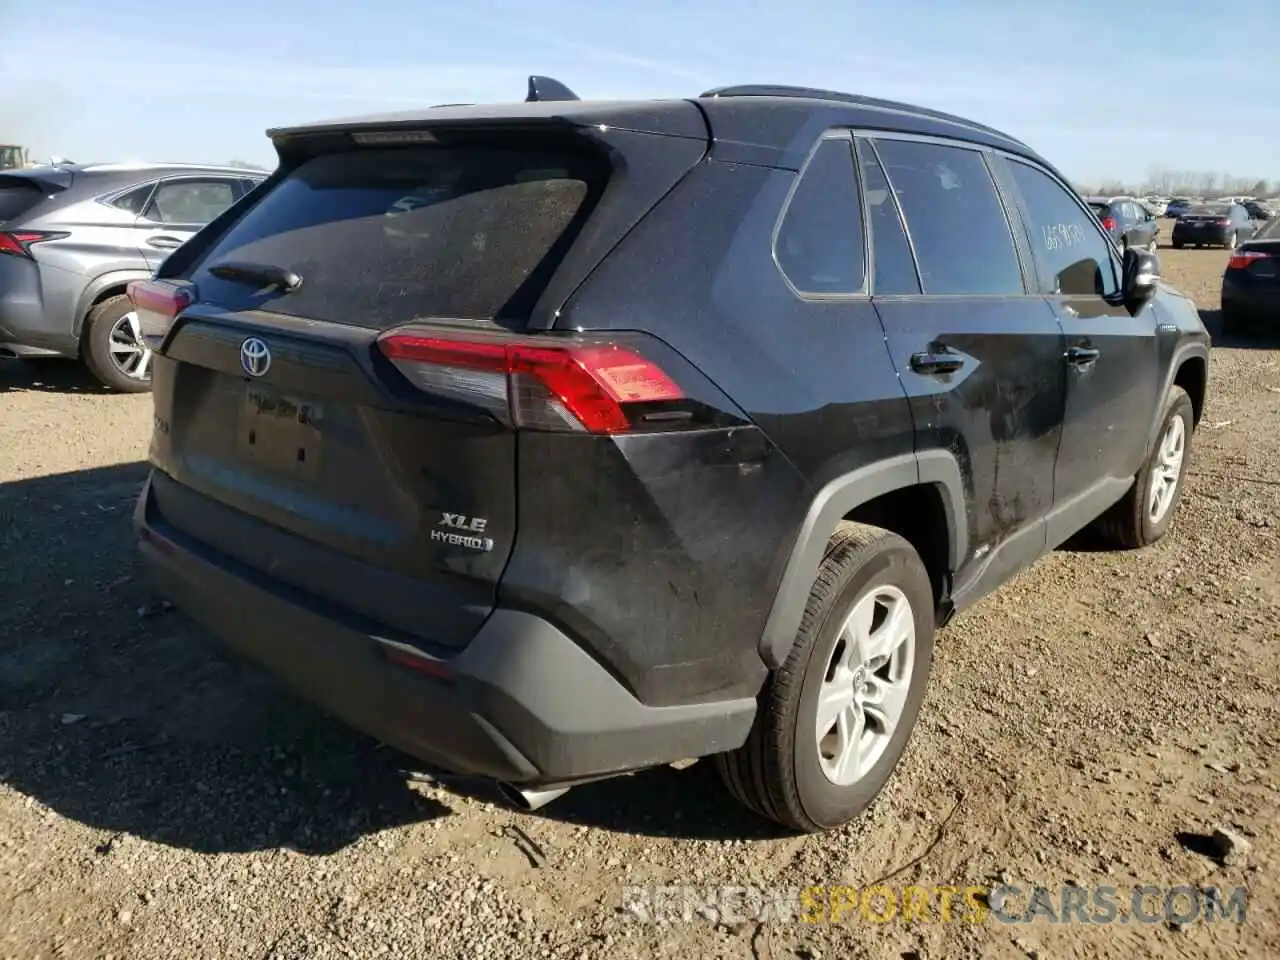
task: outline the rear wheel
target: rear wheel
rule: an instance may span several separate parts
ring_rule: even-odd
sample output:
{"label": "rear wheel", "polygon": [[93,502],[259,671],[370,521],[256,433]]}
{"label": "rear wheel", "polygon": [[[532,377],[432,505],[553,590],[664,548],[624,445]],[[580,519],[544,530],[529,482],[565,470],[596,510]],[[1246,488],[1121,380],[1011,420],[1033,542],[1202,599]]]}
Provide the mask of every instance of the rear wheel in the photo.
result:
{"label": "rear wheel", "polygon": [[1132,549],[1154,544],[1167,533],[1180,498],[1182,483],[1189,465],[1192,434],[1194,427],[1194,410],[1188,394],[1181,387],[1173,386],[1166,399],[1162,423],[1158,439],[1128,493],[1096,522],[1096,529],[1109,544],[1119,549]]}
{"label": "rear wheel", "polygon": [[132,393],[145,392],[151,389],[150,350],[142,339],[133,305],[126,296],[120,295],[109,298],[94,306],[87,317],[83,356],[86,364],[95,377],[104,385],[113,390]]}
{"label": "rear wheel", "polygon": [[932,658],[935,621],[932,586],[919,556],[906,540],[881,528],[844,522],[833,537],[814,583],[794,647],[783,666],[772,675],[761,696],[756,722],[744,746],[717,758],[717,767],[729,790],[749,808],[795,831],[814,832],[839,826],[861,814],[882,789],[907,744],[925,694]]}

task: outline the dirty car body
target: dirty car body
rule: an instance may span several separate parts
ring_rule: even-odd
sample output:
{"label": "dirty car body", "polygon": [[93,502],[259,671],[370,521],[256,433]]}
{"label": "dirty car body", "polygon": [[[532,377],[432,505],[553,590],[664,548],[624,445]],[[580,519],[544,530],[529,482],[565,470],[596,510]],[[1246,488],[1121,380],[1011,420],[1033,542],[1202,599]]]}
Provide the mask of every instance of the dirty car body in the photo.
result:
{"label": "dirty car body", "polygon": [[[829,537],[849,517],[892,527],[917,549],[931,577],[929,623],[943,623],[1121,499],[1155,442],[1162,398],[1177,378],[1204,399],[1207,337],[1191,304],[1163,288],[1134,316],[1120,297],[1127,261],[1055,170],[1021,142],[957,117],[867,98],[788,88],[735,88],[684,100],[633,102],[550,101],[442,108],[271,131],[281,165],[259,192],[200,231],[134,295],[155,355],[152,471],[135,513],[142,548],[165,595],[236,648],[350,723],[443,769],[536,791],[742,747],[756,723],[762,689],[789,656]],[[980,223],[963,261],[953,263],[954,222]]]}

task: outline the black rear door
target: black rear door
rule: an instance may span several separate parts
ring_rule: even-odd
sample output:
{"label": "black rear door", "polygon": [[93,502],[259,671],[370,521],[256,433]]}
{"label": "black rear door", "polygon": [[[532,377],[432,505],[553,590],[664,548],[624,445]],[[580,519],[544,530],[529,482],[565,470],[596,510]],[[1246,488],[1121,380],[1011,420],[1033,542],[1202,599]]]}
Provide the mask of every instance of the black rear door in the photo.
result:
{"label": "black rear door", "polygon": [[[1028,294],[1015,237],[982,152],[959,145],[879,138],[858,143],[868,195],[873,201],[885,174],[902,213],[919,271],[920,296],[902,279],[892,280],[893,289],[872,291],[892,357],[911,402],[919,451],[950,451],[962,469],[968,507],[968,547],[953,591],[958,606],[987,591],[1042,553],[1045,543],[1044,520],[1053,503],[1053,472],[1063,408],[1062,331],[1042,297]],[[874,230],[892,231],[895,218],[887,208],[870,216]]]}
{"label": "black rear door", "polygon": [[[493,606],[497,583],[516,536],[515,431],[486,407],[486,374],[444,367],[427,369],[413,383],[376,348],[379,335],[408,323],[497,332],[522,329],[532,306],[599,205],[613,169],[601,153],[537,139],[499,144],[491,135],[484,143],[330,148],[303,160],[231,224],[214,224],[220,236],[197,238],[197,262],[164,271],[193,282],[198,293],[157,354],[154,389],[157,423],[152,451],[157,508],[172,525],[257,571],[368,618],[449,647],[467,642]],[[700,146],[664,152],[676,178],[702,155]]]}

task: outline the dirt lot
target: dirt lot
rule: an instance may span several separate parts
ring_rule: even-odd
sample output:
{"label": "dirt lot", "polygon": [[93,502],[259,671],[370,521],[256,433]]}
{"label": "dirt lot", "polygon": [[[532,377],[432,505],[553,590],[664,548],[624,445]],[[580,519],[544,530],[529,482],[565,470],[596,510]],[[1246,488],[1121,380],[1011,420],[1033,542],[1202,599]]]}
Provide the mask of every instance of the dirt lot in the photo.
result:
{"label": "dirt lot", "polygon": [[[899,771],[867,817],[838,834],[816,838],[779,837],[724,799],[707,763],[578,789],[534,815],[514,814],[486,797],[410,782],[407,759],[330,721],[222,652],[176,614],[157,609],[136,561],[128,521],[150,430],[149,399],[101,395],[70,366],[0,366],[0,931],[0,958],[641,957],[1280,957],[1280,941],[1280,429],[1280,344],[1215,341],[1210,397],[1174,534],[1158,548],[1124,555],[1060,549],[943,632],[924,719]],[[854,912],[837,924],[739,922],[729,915],[653,926],[621,911],[624,886],[790,887],[895,885],[1115,885],[1125,906],[1134,885],[1246,888],[1246,923],[970,923],[959,906],[953,921],[871,923]],[[1222,251],[1163,251],[1166,276],[1195,297],[1214,332]],[[1223,825],[1252,846],[1242,862],[1222,866],[1196,837]]]}

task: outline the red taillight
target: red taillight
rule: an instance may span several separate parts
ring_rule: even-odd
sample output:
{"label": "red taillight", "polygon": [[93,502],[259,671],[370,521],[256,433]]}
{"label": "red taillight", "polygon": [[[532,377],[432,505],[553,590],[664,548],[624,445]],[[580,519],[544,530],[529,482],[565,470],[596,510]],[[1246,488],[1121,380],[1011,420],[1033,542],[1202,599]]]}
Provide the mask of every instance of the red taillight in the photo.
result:
{"label": "red taillight", "polygon": [[379,340],[380,350],[417,385],[431,392],[480,405],[501,416],[506,413],[514,426],[550,430],[580,430],[611,435],[631,428],[627,407],[632,404],[684,400],[685,392],[652,361],[630,349],[613,343],[546,344],[495,338],[466,339],[398,331]]}
{"label": "red taillight", "polygon": [[440,679],[451,680],[455,678],[455,672],[449,664],[425,656],[407,649],[387,644],[382,647],[384,656],[390,661],[424,675]]}
{"label": "red taillight", "polygon": [[1232,253],[1229,262],[1229,269],[1246,269],[1253,263],[1259,260],[1271,258],[1271,254],[1267,252],[1255,250],[1247,250],[1243,251],[1237,250]]}
{"label": "red taillight", "polygon": [[183,281],[151,280],[132,281],[127,287],[127,294],[137,312],[139,329],[144,338],[163,338],[179,313],[195,301],[194,289],[190,284]]}
{"label": "red taillight", "polygon": [[1116,221],[1114,217],[1110,216],[1106,216],[1102,218],[1101,222],[1105,229],[1109,231],[1116,229]]}
{"label": "red taillight", "polygon": [[63,232],[33,231],[17,231],[15,232],[0,232],[0,254],[31,258],[31,246],[38,243],[64,238],[70,234]]}

